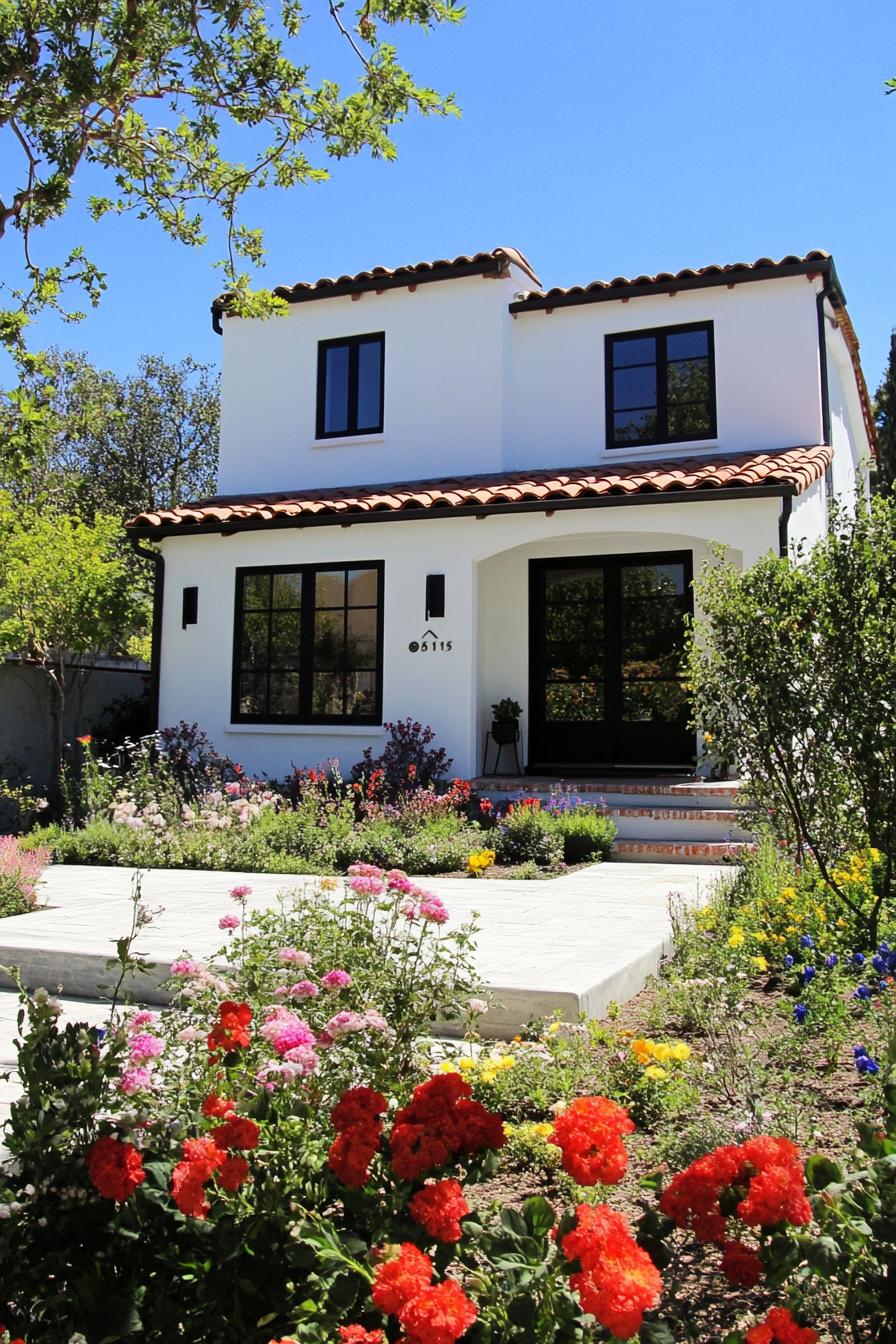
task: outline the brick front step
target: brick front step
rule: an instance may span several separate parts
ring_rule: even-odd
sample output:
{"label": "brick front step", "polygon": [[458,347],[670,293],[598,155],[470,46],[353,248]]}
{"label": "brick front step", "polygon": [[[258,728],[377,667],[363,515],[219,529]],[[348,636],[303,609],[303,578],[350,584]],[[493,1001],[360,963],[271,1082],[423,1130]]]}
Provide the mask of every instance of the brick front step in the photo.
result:
{"label": "brick front step", "polygon": [[741,840],[686,841],[654,839],[616,839],[612,849],[611,858],[618,862],[669,863],[694,864],[719,864],[736,859],[748,842]]}
{"label": "brick front step", "polygon": [[558,777],[520,776],[480,776],[470,781],[476,792],[538,797],[548,797],[552,792],[557,794],[615,796],[626,798],[633,796],[666,797],[677,800],[695,800],[711,799],[721,806],[733,805],[739,786],[739,781],[712,781],[691,777],[653,777],[645,779],[630,779],[622,777],[609,777],[578,779],[562,779]]}

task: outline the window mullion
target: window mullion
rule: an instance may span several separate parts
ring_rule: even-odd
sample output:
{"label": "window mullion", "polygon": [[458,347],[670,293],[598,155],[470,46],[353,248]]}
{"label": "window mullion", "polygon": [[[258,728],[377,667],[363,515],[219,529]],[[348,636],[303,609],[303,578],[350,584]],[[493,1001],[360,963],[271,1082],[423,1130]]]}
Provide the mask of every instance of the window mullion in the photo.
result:
{"label": "window mullion", "polygon": [[657,371],[657,438],[667,440],[669,436],[668,415],[668,374],[667,337],[664,335],[656,339]]}
{"label": "window mullion", "polygon": [[299,675],[299,718],[306,721],[310,718],[312,704],[313,682],[313,651],[314,617],[316,596],[315,587],[315,569],[310,566],[301,566],[300,570],[302,577],[301,590],[302,600],[300,616]]}
{"label": "window mullion", "polygon": [[348,433],[356,433],[358,429],[359,362],[359,351],[360,343],[356,338],[349,345],[348,386],[348,406],[347,411]]}

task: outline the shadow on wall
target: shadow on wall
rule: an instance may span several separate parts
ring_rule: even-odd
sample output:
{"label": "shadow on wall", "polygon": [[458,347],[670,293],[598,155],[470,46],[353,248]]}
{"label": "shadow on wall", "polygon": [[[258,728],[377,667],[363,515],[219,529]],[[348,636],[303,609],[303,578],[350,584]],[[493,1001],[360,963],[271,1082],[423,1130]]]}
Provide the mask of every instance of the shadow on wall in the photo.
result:
{"label": "shadow on wall", "polygon": [[[39,789],[46,786],[50,773],[51,746],[50,703],[47,680],[39,667],[12,659],[0,661],[0,773],[30,779]],[[71,670],[68,681],[65,738],[69,743],[78,735],[92,730],[108,710],[121,701],[137,700],[146,693],[149,677],[148,665],[134,659],[103,658]]]}

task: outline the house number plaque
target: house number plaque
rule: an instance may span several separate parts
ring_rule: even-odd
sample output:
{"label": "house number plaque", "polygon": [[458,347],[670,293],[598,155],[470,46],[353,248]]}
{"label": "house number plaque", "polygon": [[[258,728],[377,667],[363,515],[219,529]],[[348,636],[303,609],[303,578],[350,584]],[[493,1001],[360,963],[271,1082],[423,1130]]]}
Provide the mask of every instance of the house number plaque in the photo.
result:
{"label": "house number plaque", "polygon": [[439,638],[431,629],[427,629],[419,639],[410,641],[408,648],[411,653],[446,652],[452,652],[453,641]]}

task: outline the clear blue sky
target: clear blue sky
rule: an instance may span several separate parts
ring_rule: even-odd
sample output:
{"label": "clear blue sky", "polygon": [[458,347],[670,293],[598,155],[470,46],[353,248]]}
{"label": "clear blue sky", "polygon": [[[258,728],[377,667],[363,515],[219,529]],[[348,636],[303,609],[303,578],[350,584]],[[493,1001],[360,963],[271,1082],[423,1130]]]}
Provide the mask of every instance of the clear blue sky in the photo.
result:
{"label": "clear blue sky", "polygon": [[[462,119],[413,119],[395,133],[400,156],[394,165],[362,159],[336,163],[329,184],[257,196],[252,219],[265,227],[270,258],[259,283],[276,284],[514,244],[525,252],[547,286],[824,248],[833,252],[859,337],[868,381],[874,390],[885,365],[891,328],[896,324],[893,229],[896,218],[896,97],[884,96],[884,80],[896,74],[896,9],[890,0],[758,0],[739,6],[720,0],[539,0],[470,0],[468,19],[458,28],[408,36],[401,53],[419,79],[456,92]],[[84,349],[94,361],[126,373],[143,351],[218,361],[220,341],[210,332],[209,301],[222,285],[210,264],[219,253],[214,241],[200,253],[176,247],[151,224],[128,219],[93,225],[72,214],[41,247],[81,241],[108,272],[109,289],[100,309],[77,328],[43,323],[40,338]],[[310,41],[329,37],[312,25]]]}

